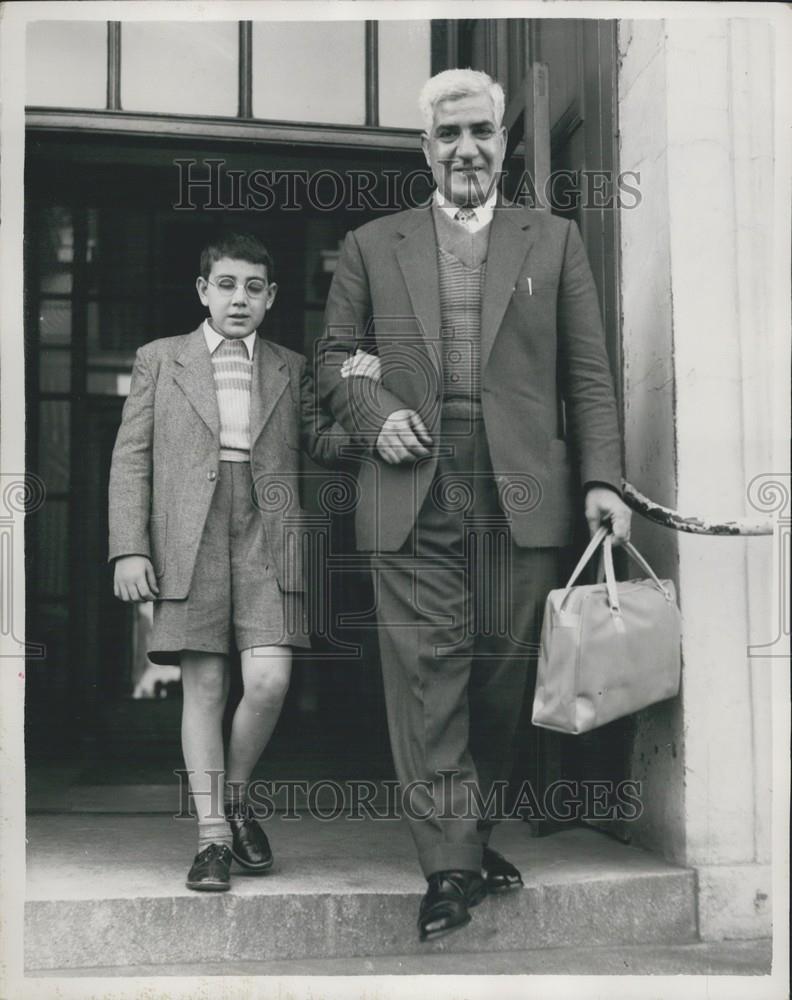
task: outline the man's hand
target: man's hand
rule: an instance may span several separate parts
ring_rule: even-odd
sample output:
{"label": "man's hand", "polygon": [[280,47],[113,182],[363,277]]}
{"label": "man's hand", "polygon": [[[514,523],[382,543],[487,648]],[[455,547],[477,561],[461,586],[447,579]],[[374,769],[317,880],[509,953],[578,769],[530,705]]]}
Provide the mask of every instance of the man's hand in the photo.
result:
{"label": "man's hand", "polygon": [[422,420],[414,410],[402,409],[392,412],[385,421],[378,436],[376,446],[381,458],[390,464],[397,464],[431,454],[427,448],[432,445],[432,440]]}
{"label": "man's hand", "polygon": [[116,560],[114,574],[114,595],[122,601],[138,603],[145,601],[155,600],[159,592],[153,567],[151,562],[147,557],[138,555],[122,556]]}
{"label": "man's hand", "polygon": [[[397,464],[428,455],[432,440],[422,420],[414,410],[398,409],[391,413],[382,426],[376,442],[376,448],[383,460],[391,464]],[[378,383],[381,378],[381,364],[379,356],[359,350],[345,359],[341,367],[341,378],[361,377]]]}
{"label": "man's hand", "polygon": [[632,512],[614,490],[604,487],[595,486],[588,489],[585,499],[585,515],[592,536],[603,523],[609,523],[613,534],[613,544],[618,545],[629,540]]}

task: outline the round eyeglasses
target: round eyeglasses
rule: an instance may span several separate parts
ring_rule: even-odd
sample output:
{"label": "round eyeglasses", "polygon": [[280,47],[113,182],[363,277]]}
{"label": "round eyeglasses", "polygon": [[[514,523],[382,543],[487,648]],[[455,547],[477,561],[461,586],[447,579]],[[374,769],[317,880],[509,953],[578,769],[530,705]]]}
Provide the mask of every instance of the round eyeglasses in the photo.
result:
{"label": "round eyeglasses", "polygon": [[253,299],[261,298],[266,292],[269,284],[264,280],[259,278],[252,278],[241,284],[236,281],[233,277],[227,276],[223,276],[214,281],[207,279],[207,282],[215,286],[223,297],[229,297],[233,295],[238,287],[242,287],[248,298]]}

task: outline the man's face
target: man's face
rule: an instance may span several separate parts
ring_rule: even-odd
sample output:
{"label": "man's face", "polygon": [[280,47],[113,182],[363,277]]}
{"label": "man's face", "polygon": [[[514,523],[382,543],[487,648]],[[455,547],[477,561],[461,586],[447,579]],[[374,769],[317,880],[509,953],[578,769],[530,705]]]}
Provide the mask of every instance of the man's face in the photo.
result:
{"label": "man's face", "polygon": [[460,206],[482,204],[495,189],[504,158],[506,145],[506,128],[496,125],[492,103],[488,96],[482,94],[438,102],[435,108],[433,125],[430,134],[422,136],[422,147],[438,188],[446,199]]}
{"label": "man's face", "polygon": [[213,263],[208,280],[199,276],[196,285],[200,300],[209,309],[212,327],[226,338],[237,339],[246,337],[260,326],[275,297],[277,286],[267,281],[266,265],[228,258],[222,258]]}

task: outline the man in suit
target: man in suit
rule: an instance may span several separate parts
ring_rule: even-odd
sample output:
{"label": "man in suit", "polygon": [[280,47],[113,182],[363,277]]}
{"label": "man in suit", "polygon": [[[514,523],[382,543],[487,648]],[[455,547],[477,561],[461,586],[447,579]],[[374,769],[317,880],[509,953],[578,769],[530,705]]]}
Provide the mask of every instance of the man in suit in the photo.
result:
{"label": "man in suit", "polygon": [[[529,653],[535,652],[543,598],[556,581],[558,549],[572,539],[575,464],[585,491],[585,514],[592,530],[607,520],[618,542],[629,535],[630,513],[620,498],[621,454],[616,406],[594,284],[578,230],[571,222],[507,203],[496,189],[506,147],[503,90],[484,73],[451,69],[429,80],[419,98],[426,125],[421,144],[437,186],[431,205],[377,220],[347,235],[329,294],[318,378],[320,398],[346,430],[371,441],[371,453],[362,457],[356,527],[359,548],[371,552],[389,730],[397,774],[408,795],[410,826],[428,885],[417,920],[422,941],[467,924],[470,909],[486,895],[521,886],[518,870],[488,844],[493,820],[481,807],[498,781],[508,778],[513,741],[523,701]],[[375,370],[357,364],[361,350],[378,355]]]}

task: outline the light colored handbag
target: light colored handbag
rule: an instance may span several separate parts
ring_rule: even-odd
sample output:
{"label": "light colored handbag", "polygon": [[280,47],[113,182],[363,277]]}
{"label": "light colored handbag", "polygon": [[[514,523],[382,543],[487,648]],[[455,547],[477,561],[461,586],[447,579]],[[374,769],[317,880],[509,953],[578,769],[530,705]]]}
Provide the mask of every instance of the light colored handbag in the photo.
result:
{"label": "light colored handbag", "polygon": [[[532,719],[534,725],[570,734],[581,734],[678,694],[680,679],[680,641],[681,623],[673,581],[659,580],[647,562],[631,544],[625,543],[625,550],[650,578],[616,582],[612,554],[612,535],[602,526],[594,535],[564,588],[550,591],[545,606]],[[602,542],[605,582],[578,586],[573,585]]]}

